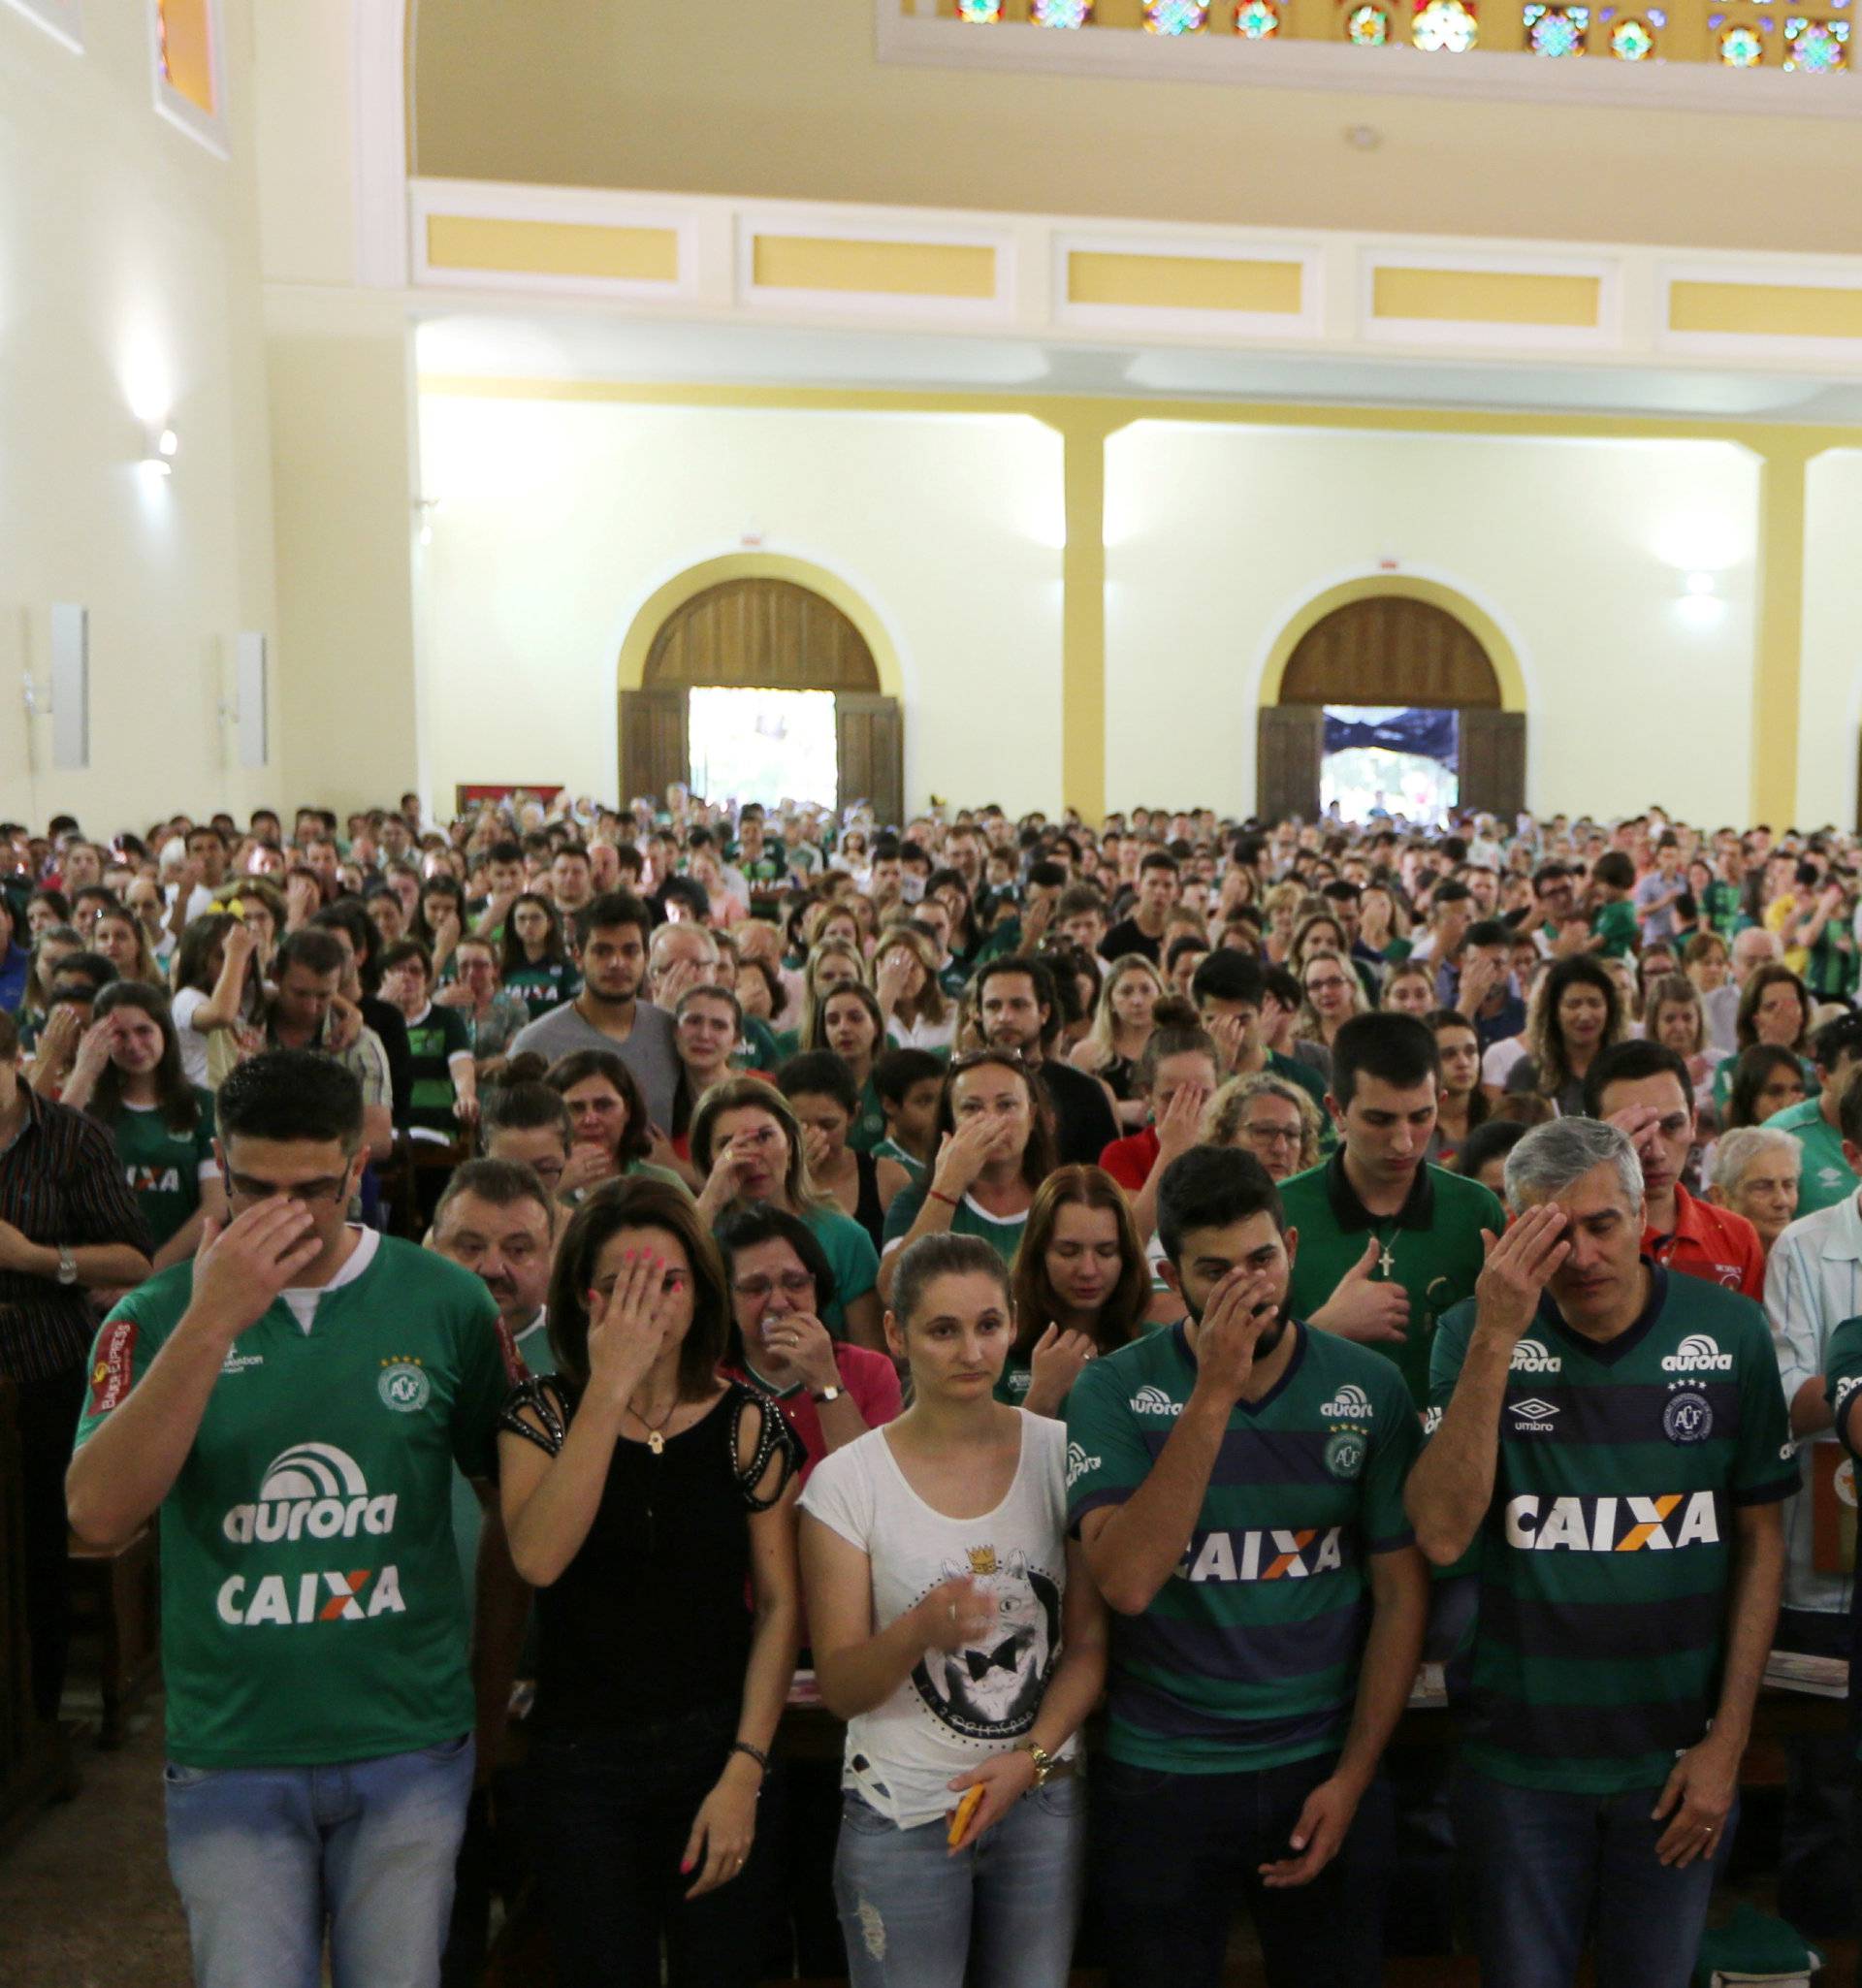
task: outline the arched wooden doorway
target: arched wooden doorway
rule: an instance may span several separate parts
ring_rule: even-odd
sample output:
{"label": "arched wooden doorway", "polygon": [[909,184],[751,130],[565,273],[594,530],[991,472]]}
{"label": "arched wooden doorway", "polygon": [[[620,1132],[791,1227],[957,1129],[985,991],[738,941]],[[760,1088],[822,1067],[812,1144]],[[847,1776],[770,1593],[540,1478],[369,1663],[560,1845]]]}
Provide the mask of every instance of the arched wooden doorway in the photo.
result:
{"label": "arched wooden doorway", "polygon": [[903,738],[899,701],[882,693],[880,672],[865,637],[842,609],[810,589],[781,578],[748,577],[725,580],[693,595],[672,611],[652,640],[638,689],[622,690],[620,756],[624,801],[642,793],[661,800],[668,785],[690,781],[688,693],[708,687],[829,691],[835,696],[837,780],[841,806],[866,798],[882,822],[900,823],[903,818]]}
{"label": "arched wooden doorway", "polygon": [[1329,704],[1452,708],[1460,715],[1460,807],[1511,817],[1525,808],[1525,715],[1503,710],[1500,681],[1481,641],[1456,616],[1434,602],[1405,595],[1381,594],[1351,601],[1327,614],[1302,635],[1288,659],[1278,687],[1278,704],[1262,706],[1258,716],[1256,813],[1266,820],[1297,815],[1310,821],[1319,814],[1324,707]]}

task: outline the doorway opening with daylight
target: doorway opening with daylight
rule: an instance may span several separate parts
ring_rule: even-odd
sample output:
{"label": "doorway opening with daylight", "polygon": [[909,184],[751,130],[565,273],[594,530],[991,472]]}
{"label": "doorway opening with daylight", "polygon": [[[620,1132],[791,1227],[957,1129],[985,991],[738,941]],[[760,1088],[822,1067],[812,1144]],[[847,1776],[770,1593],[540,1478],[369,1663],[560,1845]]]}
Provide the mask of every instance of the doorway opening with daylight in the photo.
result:
{"label": "doorway opening with daylight", "polygon": [[1325,706],[1321,768],[1321,807],[1327,814],[1347,821],[1364,822],[1378,815],[1399,817],[1412,825],[1440,826],[1459,801],[1459,717],[1456,710],[1383,706]]}
{"label": "doorway opening with daylight", "polygon": [[835,695],[830,691],[695,687],[689,691],[688,732],[690,786],[709,801],[781,800],[812,805],[833,812],[838,804],[838,771]]}

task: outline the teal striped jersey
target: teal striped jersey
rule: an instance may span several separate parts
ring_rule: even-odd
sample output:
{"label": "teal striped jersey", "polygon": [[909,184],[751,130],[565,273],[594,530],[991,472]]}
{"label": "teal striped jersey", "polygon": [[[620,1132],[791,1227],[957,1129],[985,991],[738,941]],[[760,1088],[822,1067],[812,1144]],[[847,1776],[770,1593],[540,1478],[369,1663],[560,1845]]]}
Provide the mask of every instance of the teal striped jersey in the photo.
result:
{"label": "teal striped jersey", "polygon": [[[1411,1545],[1402,1500],[1404,1478],[1421,1443],[1418,1421],[1397,1368],[1365,1348],[1294,1323],[1295,1343],[1282,1377],[1259,1402],[1236,1404],[1184,1557],[1141,1616],[1112,1618],[1107,1752],[1127,1765],[1197,1774],[1256,1771],[1337,1749],[1349,1724],[1371,1606],[1365,1555]],[[1067,1398],[1069,1523],[1075,1534],[1090,1512],[1129,1499],[1157,1460],[1196,1385],[1196,1358],[1180,1322],[1088,1364]]]}
{"label": "teal striped jersey", "polygon": [[[1514,1353],[1502,1403],[1493,1499],[1478,1542],[1481,1585],[1465,1757],[1483,1772],[1518,1785],[1590,1794],[1621,1794],[1664,1782],[1677,1753],[1704,1738],[1717,1703],[1738,1509],[1789,1496],[1799,1483],[1777,1360],[1762,1310],[1738,1293],[1650,1265],[1648,1307],[1620,1337],[1600,1345],[1568,1328],[1549,1296]],[[1477,1308],[1471,1299],[1444,1316],[1434,1341],[1428,1428],[1433,1430],[1461,1374]]]}

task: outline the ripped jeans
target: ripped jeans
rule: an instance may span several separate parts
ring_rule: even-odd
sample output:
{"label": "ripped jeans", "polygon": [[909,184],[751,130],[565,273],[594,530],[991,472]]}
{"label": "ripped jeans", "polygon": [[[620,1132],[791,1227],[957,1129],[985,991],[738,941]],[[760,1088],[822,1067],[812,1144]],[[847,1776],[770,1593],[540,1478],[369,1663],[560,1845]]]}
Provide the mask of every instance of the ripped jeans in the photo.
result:
{"label": "ripped jeans", "polygon": [[851,1791],[845,1794],[835,1866],[836,1897],[847,1946],[851,1988],[1066,1988],[1080,1903],[1086,1844],[1085,1785],[1075,1775],[1062,1777],[1028,1794],[974,1847],[950,1856],[943,1820],[903,1831]]}

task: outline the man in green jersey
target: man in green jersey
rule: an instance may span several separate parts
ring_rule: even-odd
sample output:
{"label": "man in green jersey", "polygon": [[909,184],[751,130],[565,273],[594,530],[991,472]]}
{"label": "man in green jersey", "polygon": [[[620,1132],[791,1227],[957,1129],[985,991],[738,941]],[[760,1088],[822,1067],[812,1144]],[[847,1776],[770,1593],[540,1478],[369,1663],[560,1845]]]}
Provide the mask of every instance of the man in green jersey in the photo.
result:
{"label": "man in green jersey", "polygon": [[1862,1184],[1848,1161],[1841,1120],[1841,1100],[1852,1083],[1862,1085],[1862,1015],[1845,1014],[1827,1023],[1813,1036],[1811,1046],[1821,1083],[1819,1092],[1765,1120],[1766,1128],[1786,1133],[1800,1143],[1803,1157],[1797,1211],[1799,1218],[1848,1200]]}
{"label": "man in green jersey", "polygon": [[1506,1160],[1507,1198],[1520,1219],[1491,1248],[1473,1299],[1443,1320],[1432,1349],[1430,1441],[1412,1474],[1406,1499],[1421,1548],[1435,1564],[1454,1562],[1480,1539],[1480,1593],[1459,1834],[1476,1860],[1482,1977],[1517,1988],[1572,1988],[1589,1929],[1594,1929],[1598,1982],[1679,1988],[1689,1981],[1716,1867],[1733,1825],[1740,1765],[1777,1616],[1784,1556],[1781,1503],[1798,1485],[1777,1361],[1761,1310],[1740,1294],[1641,1258],[1646,1203],[1635,1147],[1616,1125],[1567,1117],[1529,1131]]}
{"label": "man in green jersey", "polygon": [[1326,1103],[1341,1143],[1330,1160],[1286,1181],[1282,1194],[1289,1223],[1301,1238],[1289,1298],[1295,1315],[1373,1348],[1396,1363],[1419,1413],[1427,1398],[1430,1345],[1439,1316],[1471,1294],[1482,1264],[1482,1230],[1499,1231],[1504,1219],[1498,1200],[1480,1183],[1424,1163],[1436,1119],[1440,1066],[1434,1032],[1415,1016],[1382,1011],[1354,1017],[1342,1024],[1333,1042],[1332,1087]]}
{"label": "man in green jersey", "polygon": [[451,1471],[491,1474],[496,1416],[520,1368],[485,1285],[454,1264],[344,1220],[365,1161],[361,1088],[339,1063],[311,1051],[279,1051],[250,1058],[219,1089],[219,1150],[233,1219],[208,1228],[198,1259],[156,1275],[118,1303],[98,1332],[67,1491],[74,1530],[91,1545],[115,1545],[160,1510],[170,1865],[186,1908],[199,1988],[315,1983],[327,1922],[336,1988],[430,1988],[436,1975],[473,1761],[466,1607],[451,1530]]}
{"label": "man in green jersey", "polygon": [[1402,1481],[1421,1440],[1416,1415],[1396,1370],[1363,1347],[1299,1323],[1286,1306],[1299,1237],[1285,1227],[1277,1189],[1255,1158],[1236,1150],[1199,1145],[1171,1164],[1158,1194],[1164,1270],[1189,1316],[1084,1367],[1067,1401],[1069,1516],[1113,1616],[1107,1755],[1094,1771],[1095,1891],[1103,1906],[1112,1988],[1209,1988],[1220,1980],[1236,1894],[1249,1899],[1272,1988],[1319,1982],[1337,1988],[1381,1981],[1383,1900],[1391,1866],[1389,1798],[1373,1776],[1417,1673],[1428,1585],[1402,1508]]}

